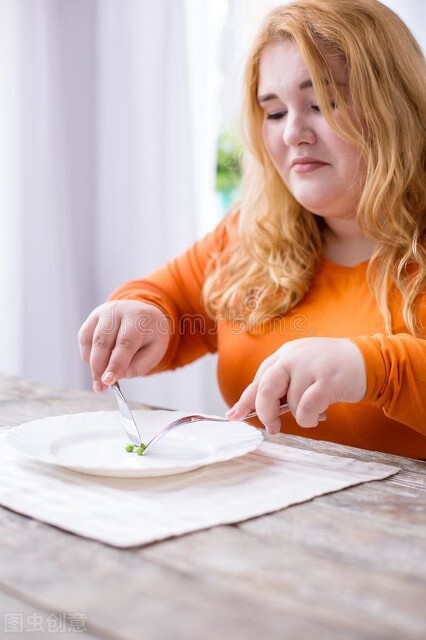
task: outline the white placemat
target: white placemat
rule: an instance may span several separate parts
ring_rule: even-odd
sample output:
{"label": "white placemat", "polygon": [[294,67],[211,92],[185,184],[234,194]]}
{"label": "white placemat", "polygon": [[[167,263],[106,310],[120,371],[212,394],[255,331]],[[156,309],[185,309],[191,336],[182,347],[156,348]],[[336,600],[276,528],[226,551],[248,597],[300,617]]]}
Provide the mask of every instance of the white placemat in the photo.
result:
{"label": "white placemat", "polygon": [[214,526],[239,522],[268,513],[361,483],[386,478],[400,470],[396,467],[342,458],[265,442],[255,451],[243,457],[174,476],[138,479],[106,478],[86,475],[30,460],[15,452],[7,443],[3,432],[0,436],[0,504],[12,510],[82,536],[120,547],[141,545]]}

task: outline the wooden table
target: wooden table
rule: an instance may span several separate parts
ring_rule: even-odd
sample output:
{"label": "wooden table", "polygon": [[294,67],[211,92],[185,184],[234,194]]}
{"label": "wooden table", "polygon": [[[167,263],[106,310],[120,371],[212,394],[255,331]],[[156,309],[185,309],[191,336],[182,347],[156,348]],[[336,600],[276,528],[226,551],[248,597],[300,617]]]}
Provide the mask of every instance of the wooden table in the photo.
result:
{"label": "wooden table", "polygon": [[[288,638],[305,640],[388,639],[426,638],[426,463],[297,437],[285,437],[286,445],[369,461],[397,464],[403,471],[387,480],[360,485],[236,525],[221,526],[135,549],[123,550],[90,541],[0,507],[0,638],[89,638],[143,640],[284,640]],[[41,417],[64,413],[115,408],[112,399],[86,392],[57,389],[0,375],[0,428]],[[23,626],[22,635],[7,632],[13,612]],[[282,435],[270,439],[282,443]]]}

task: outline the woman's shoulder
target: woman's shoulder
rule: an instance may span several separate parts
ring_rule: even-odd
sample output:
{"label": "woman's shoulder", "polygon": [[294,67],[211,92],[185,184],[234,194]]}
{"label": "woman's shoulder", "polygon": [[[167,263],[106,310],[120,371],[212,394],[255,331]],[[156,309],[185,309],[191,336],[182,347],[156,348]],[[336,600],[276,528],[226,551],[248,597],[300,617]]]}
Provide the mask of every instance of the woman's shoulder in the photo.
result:
{"label": "woman's shoulder", "polygon": [[210,250],[222,251],[232,244],[236,239],[238,235],[240,219],[240,209],[235,207],[229,211],[223,218],[204,238],[203,242],[210,246]]}

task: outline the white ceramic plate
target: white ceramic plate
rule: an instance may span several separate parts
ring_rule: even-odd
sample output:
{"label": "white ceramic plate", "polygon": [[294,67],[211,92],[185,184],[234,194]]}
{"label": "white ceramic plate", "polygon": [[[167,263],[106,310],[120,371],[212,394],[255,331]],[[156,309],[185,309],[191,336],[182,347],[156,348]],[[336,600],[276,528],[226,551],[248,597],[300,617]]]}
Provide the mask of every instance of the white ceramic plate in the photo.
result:
{"label": "white ceramic plate", "polygon": [[[8,431],[8,443],[14,449],[24,455],[42,462],[93,475],[124,477],[143,477],[162,476],[180,473],[247,454],[257,448],[263,440],[262,432],[244,422],[215,422],[203,421],[179,427],[157,443],[143,456],[126,452],[125,447],[128,443],[117,411],[104,411],[56,416],[24,423]],[[144,442],[148,442],[160,429],[171,421],[187,414],[183,412],[138,410],[133,412]]]}

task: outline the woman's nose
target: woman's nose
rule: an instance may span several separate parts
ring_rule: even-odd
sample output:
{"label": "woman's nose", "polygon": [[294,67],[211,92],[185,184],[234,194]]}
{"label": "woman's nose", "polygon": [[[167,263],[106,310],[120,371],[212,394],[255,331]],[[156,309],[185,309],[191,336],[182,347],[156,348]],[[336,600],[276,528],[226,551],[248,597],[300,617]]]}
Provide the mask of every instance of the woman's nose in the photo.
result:
{"label": "woman's nose", "polygon": [[303,114],[287,114],[287,119],[286,117],[283,133],[283,141],[288,146],[297,146],[304,143],[313,144],[316,140],[316,135]]}

